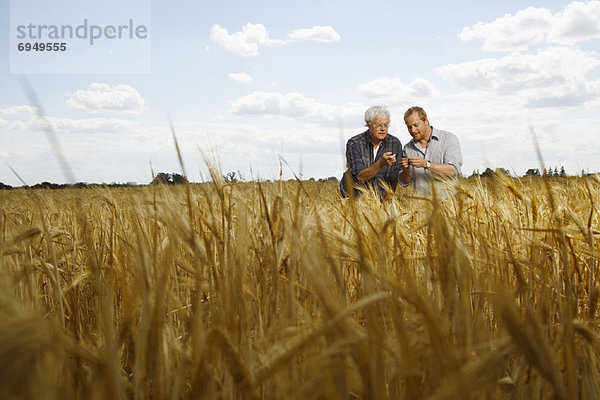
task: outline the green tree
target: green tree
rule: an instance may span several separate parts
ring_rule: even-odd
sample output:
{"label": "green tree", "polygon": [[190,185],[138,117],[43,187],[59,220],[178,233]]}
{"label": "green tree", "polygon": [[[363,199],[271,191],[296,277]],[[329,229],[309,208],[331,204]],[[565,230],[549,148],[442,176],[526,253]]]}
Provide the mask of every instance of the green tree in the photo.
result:
{"label": "green tree", "polygon": [[184,184],[188,182],[187,178],[185,176],[175,173],[169,173],[159,172],[154,178],[151,183],[154,184],[166,184],[170,185],[179,184]]}
{"label": "green tree", "polygon": [[541,175],[539,169],[535,168],[531,168],[526,171],[525,176],[533,176],[538,177]]}

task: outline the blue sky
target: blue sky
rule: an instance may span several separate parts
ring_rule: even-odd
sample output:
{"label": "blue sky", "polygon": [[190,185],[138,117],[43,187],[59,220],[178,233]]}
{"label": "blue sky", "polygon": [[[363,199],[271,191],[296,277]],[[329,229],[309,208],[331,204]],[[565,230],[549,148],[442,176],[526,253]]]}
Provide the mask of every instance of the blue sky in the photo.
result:
{"label": "blue sky", "polygon": [[[145,0],[130,1],[129,11],[116,12],[104,3],[55,1],[53,17],[58,23],[79,23],[83,17],[109,24],[116,15],[126,21],[131,13],[149,16],[150,65],[138,67],[140,46],[130,47],[129,59],[107,40],[90,47],[85,59],[71,58],[63,71],[91,68],[116,59],[127,73],[51,73],[11,74],[11,1],[0,0],[0,182],[21,186],[11,167],[28,183],[68,181],[20,83],[24,77],[33,87],[77,181],[94,182],[150,182],[152,165],[155,172],[180,172],[169,124],[170,116],[183,152],[186,171],[195,182],[207,177],[204,158],[217,159],[223,172],[240,171],[244,178],[277,179],[284,158],[283,177],[291,177],[291,170],[307,178],[341,177],[345,163],[343,151],[346,139],[364,130],[363,113],[370,104],[386,104],[392,113],[391,132],[404,143],[410,139],[402,120],[403,111],[415,104],[426,108],[432,125],[458,135],[463,151],[463,174],[468,176],[476,169],[503,167],[522,175],[529,168],[540,168],[530,128],[534,129],[547,166],[564,165],[569,174],[599,170],[600,148],[596,141],[600,119],[600,1],[421,1],[325,1],[180,1],[170,3]],[[53,23],[38,1],[19,2],[19,8],[39,24]],[[32,52],[32,66],[42,70],[51,66]]]}

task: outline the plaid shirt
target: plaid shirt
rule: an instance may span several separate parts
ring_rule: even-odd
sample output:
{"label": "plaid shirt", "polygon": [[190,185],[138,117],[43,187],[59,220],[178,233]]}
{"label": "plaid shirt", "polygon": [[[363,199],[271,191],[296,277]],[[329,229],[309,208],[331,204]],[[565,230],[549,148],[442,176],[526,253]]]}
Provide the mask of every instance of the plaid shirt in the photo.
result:
{"label": "plaid shirt", "polygon": [[[355,186],[361,185],[357,179],[356,176],[360,171],[372,165],[381,158],[385,152],[390,152],[396,155],[397,162],[392,165],[386,165],[370,180],[365,183],[367,187],[375,185],[382,200],[385,196],[385,190],[382,185],[382,182],[392,185],[398,182],[398,176],[401,168],[399,163],[402,153],[402,146],[400,140],[392,135],[388,134],[378,147],[376,157],[373,156],[373,145],[370,139],[369,130],[368,130],[349,139],[346,146],[347,170],[341,180],[339,188],[342,195],[346,198],[347,194],[345,178],[346,174],[350,174]],[[356,188],[354,191],[355,196],[360,193]]]}

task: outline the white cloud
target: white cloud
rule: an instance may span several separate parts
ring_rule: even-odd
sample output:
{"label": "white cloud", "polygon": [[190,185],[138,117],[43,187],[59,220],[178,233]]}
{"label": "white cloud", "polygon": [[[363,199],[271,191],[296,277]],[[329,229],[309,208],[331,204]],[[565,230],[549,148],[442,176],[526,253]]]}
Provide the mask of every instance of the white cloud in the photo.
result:
{"label": "white cloud", "polygon": [[299,41],[307,40],[316,41],[326,43],[332,42],[340,40],[340,35],[330,26],[313,26],[312,28],[308,28],[298,29],[293,31],[288,34],[288,37],[293,40],[301,40]]}
{"label": "white cloud", "polygon": [[551,43],[571,44],[577,42],[595,38],[600,38],[600,1],[590,1],[585,3],[581,2],[573,2],[566,6],[563,12],[558,14],[555,19],[553,27],[548,34],[547,40]]}
{"label": "white cloud", "polygon": [[14,106],[6,108],[0,110],[0,114],[7,115],[13,115],[32,114],[36,114],[37,112],[37,107],[35,107],[28,105],[21,105],[19,106]]}
{"label": "white cloud", "polygon": [[551,44],[571,44],[577,42],[600,37],[600,1],[590,1],[585,3],[581,2],[574,2],[567,5],[564,10],[553,14],[549,9],[530,7],[515,14],[507,14],[489,23],[480,22],[472,26],[464,28],[458,36],[462,40],[483,39],[483,49],[493,51],[518,51],[545,42]]}
{"label": "white cloud", "polygon": [[488,58],[464,63],[446,65],[436,70],[440,75],[457,83],[467,89],[490,91],[500,95],[511,95],[518,94],[531,106],[572,106],[594,100],[600,93],[600,81],[588,81],[586,75],[589,71],[600,65],[600,59],[596,58],[594,53],[580,50],[576,48],[555,47],[539,51],[535,54],[512,53],[499,59]]}
{"label": "white cloud", "polygon": [[423,79],[415,79],[410,84],[406,84],[399,79],[389,78],[381,78],[358,85],[358,91],[365,96],[371,98],[392,103],[396,103],[417,102],[435,96],[437,93],[432,83]]}
{"label": "white cloud", "polygon": [[55,132],[68,133],[117,133],[122,131],[135,125],[133,122],[127,120],[114,118],[99,118],[77,119],[72,119],[51,117],[47,117],[40,123],[44,124]]}
{"label": "white cloud", "polygon": [[231,34],[224,28],[214,24],[211,29],[210,39],[214,42],[224,47],[230,52],[240,56],[250,57],[259,55],[258,44],[265,45],[282,44],[284,41],[270,39],[266,28],[261,24],[248,23],[242,27],[242,31]]}
{"label": "white cloud", "polygon": [[298,93],[292,93],[282,94],[278,92],[268,92],[256,91],[251,94],[238,99],[232,105],[231,112],[239,114],[267,114],[284,115],[290,117],[301,117],[310,113],[318,107],[316,102],[312,99],[306,97]]}
{"label": "white cloud", "polygon": [[288,34],[288,40],[281,40],[271,39],[267,30],[263,24],[253,24],[248,22],[242,28],[242,30],[231,34],[224,28],[216,24],[211,27],[210,40],[224,47],[228,51],[239,56],[252,57],[259,55],[259,45],[283,45],[290,42],[297,41],[316,41],[326,43],[337,41],[340,39],[340,35],[330,26],[314,26],[310,28],[297,29]]}
{"label": "white cloud", "polygon": [[122,84],[112,86],[108,84],[100,83],[92,83],[89,89],[76,91],[67,101],[68,105],[73,108],[89,112],[109,112],[139,114],[144,110],[144,100],[135,88]]}
{"label": "white cloud", "polygon": [[[0,119],[0,128],[7,131],[11,131],[36,130],[42,127],[47,127],[57,132],[82,133],[103,133],[120,132],[135,125],[135,123],[124,119],[112,118],[97,118],[75,119],[52,117],[47,116],[41,119],[34,115],[30,115],[28,120],[9,121]],[[4,114],[14,114],[35,113],[36,108],[28,106],[15,106],[0,111]]]}
{"label": "white cloud", "polygon": [[239,83],[247,83],[253,80],[252,79],[248,74],[241,72],[243,73],[232,73],[228,74],[229,79]]}
{"label": "white cloud", "polygon": [[364,106],[359,104],[349,103],[342,106],[334,106],[320,103],[299,93],[292,92],[287,93],[255,91],[255,92],[237,99],[232,105],[229,112],[239,115],[270,116],[275,116],[298,119],[310,122],[327,125],[335,125],[341,122],[352,120],[360,120],[364,112]]}
{"label": "white cloud", "polygon": [[530,7],[525,10],[519,11],[514,15],[508,14],[489,23],[484,23],[480,22],[470,27],[463,28],[462,32],[458,35],[461,40],[484,39],[483,49],[493,51],[504,51],[525,50],[528,46],[537,44],[543,41],[546,33],[552,25],[553,15],[548,9]]}
{"label": "white cloud", "polygon": [[0,119],[0,128],[7,131],[16,130],[26,130],[31,128],[33,124],[33,119],[29,119],[31,120],[25,122],[23,121],[16,121],[10,122],[6,120]]}
{"label": "white cloud", "polygon": [[8,130],[21,130],[19,131],[31,129],[33,125],[33,118],[32,120],[26,121],[15,121],[7,124],[4,128]]}

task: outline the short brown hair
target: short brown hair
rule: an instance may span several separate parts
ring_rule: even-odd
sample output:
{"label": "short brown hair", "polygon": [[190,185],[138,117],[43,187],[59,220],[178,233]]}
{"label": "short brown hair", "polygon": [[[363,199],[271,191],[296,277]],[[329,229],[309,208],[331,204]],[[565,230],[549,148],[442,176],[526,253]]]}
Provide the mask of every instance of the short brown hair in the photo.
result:
{"label": "short brown hair", "polygon": [[410,108],[405,112],[404,116],[404,120],[405,120],[411,115],[415,112],[417,112],[419,116],[419,118],[423,121],[427,120],[427,115],[424,109],[418,106],[414,106]]}

